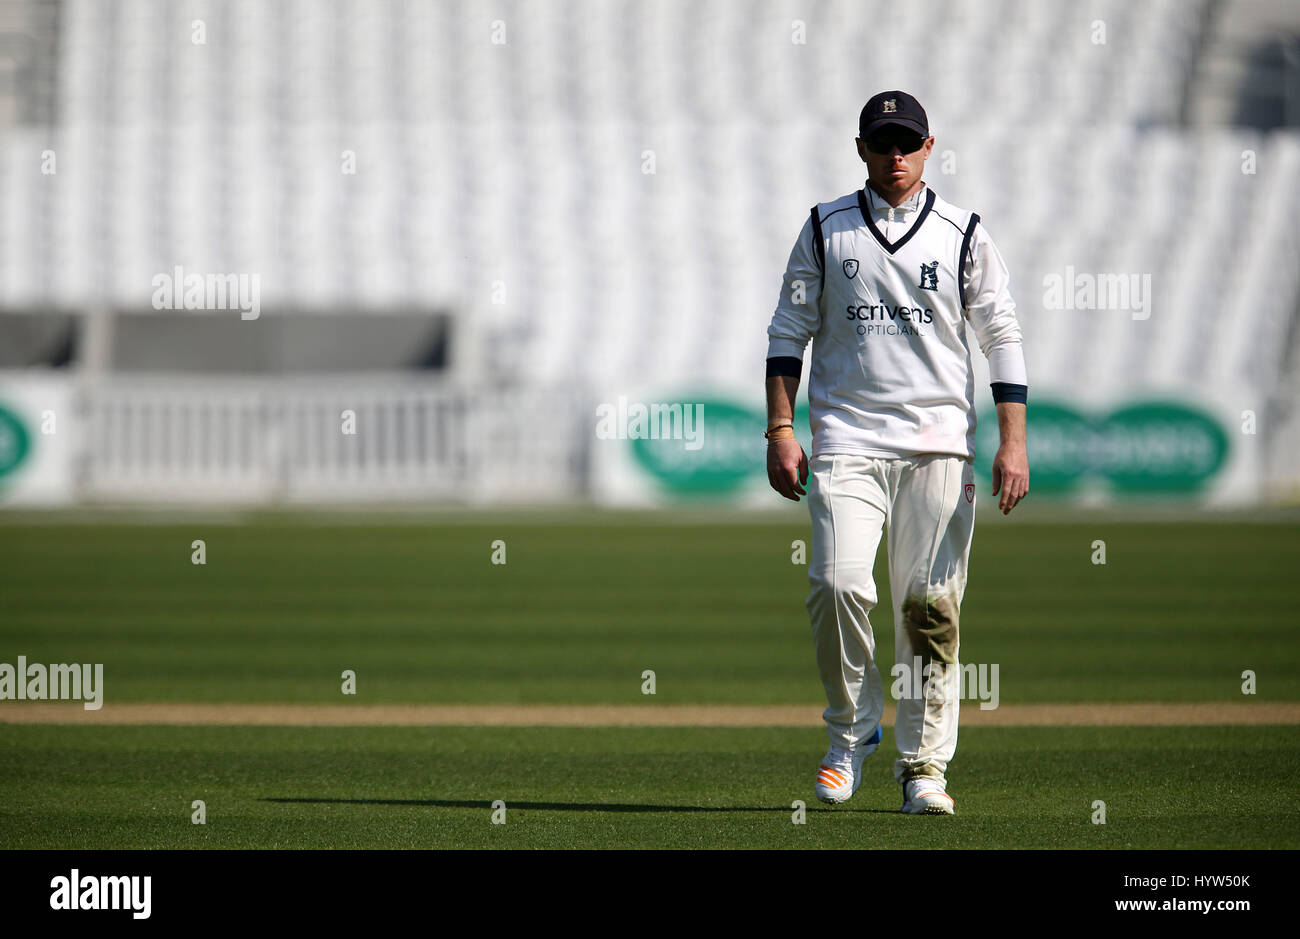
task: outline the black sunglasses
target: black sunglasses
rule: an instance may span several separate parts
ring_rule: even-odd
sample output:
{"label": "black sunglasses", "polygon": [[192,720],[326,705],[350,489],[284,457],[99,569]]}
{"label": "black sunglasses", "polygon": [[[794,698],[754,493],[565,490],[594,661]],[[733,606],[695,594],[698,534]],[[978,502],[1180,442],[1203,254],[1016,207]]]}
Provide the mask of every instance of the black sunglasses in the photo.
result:
{"label": "black sunglasses", "polygon": [[896,144],[902,154],[910,154],[920,149],[928,138],[918,133],[909,131],[888,131],[876,134],[865,139],[865,144],[869,152],[879,155],[888,155],[891,151]]}

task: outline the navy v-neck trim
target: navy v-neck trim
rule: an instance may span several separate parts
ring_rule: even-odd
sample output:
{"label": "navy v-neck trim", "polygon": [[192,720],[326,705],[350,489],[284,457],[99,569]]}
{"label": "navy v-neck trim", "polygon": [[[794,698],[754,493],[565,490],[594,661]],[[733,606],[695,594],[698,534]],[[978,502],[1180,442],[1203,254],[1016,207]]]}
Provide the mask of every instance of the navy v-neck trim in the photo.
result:
{"label": "navy v-neck trim", "polygon": [[888,241],[875,224],[864,187],[858,194],[859,206],[865,223],[880,244],[888,253],[893,254],[908,242],[918,230],[932,209],[935,199],[935,192],[927,187],[925,203],[911,226],[899,240],[892,243]]}

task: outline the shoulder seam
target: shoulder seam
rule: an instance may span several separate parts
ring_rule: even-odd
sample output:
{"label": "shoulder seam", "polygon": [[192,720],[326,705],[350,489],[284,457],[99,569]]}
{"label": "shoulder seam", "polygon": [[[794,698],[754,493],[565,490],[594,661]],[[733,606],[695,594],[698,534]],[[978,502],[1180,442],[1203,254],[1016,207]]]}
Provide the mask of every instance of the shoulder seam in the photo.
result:
{"label": "shoulder seam", "polygon": [[958,232],[964,233],[964,230],[959,225],[936,210],[932,210],[935,215],[952,225]]}
{"label": "shoulder seam", "polygon": [[857,206],[851,205],[836,210],[832,212],[825,216],[822,220],[824,222],[825,220],[830,218],[834,215],[844,211],[849,211]]}

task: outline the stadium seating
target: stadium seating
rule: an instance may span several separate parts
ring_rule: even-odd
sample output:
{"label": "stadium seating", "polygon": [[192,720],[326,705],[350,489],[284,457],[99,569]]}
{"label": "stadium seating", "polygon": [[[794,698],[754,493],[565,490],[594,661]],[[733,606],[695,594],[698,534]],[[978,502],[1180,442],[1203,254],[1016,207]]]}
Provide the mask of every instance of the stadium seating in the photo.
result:
{"label": "stadium seating", "polygon": [[[1227,374],[1273,388],[1298,302],[1296,217],[1300,209],[1300,141],[1294,133],[1178,127],[1181,96],[1207,0],[991,2],[923,0],[902,7],[864,3],[506,0],[499,3],[336,0],[237,0],[181,5],[162,0],[68,0],[60,18],[58,125],[14,127],[0,139],[0,308],[149,310],[152,274],[173,269],[259,272],[265,309],[341,313],[456,309],[482,352],[463,377],[524,386],[582,382],[598,387],[756,380],[785,258],[810,205],[862,186],[864,169],[851,148],[860,103],[881,87],[909,88],[927,105],[938,144],[927,178],[949,200],[980,212],[1011,267],[1034,382],[1076,391],[1127,374],[1157,385],[1210,383]],[[1044,276],[1075,272],[1149,274],[1154,291],[1147,320],[1117,312],[1044,309]],[[44,149],[58,153],[56,176],[33,172]],[[1242,172],[1245,150],[1255,151],[1255,174]]]}

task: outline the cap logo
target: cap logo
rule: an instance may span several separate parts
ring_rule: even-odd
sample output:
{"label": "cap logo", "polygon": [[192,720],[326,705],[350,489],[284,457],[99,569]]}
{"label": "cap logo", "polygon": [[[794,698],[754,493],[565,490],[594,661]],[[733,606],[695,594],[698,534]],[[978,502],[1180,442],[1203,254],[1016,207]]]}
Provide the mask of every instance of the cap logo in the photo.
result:
{"label": "cap logo", "polygon": [[883,113],[897,113],[897,99],[886,99],[883,103],[883,108],[882,106]]}

